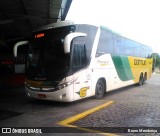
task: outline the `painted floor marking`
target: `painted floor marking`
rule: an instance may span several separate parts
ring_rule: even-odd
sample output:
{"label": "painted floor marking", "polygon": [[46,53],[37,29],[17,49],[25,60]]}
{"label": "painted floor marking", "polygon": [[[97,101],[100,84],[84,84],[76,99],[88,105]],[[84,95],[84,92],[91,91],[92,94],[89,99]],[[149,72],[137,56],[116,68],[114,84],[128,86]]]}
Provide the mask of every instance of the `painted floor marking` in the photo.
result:
{"label": "painted floor marking", "polygon": [[114,134],[113,134],[99,131],[86,128],[83,128],[78,126],[70,125],[72,123],[85,117],[91,114],[104,108],[114,103],[114,101],[110,101],[101,105],[88,110],[76,115],[66,119],[57,123],[57,124],[62,126],[69,127],[85,131],[93,133],[97,133],[108,136],[119,136]]}

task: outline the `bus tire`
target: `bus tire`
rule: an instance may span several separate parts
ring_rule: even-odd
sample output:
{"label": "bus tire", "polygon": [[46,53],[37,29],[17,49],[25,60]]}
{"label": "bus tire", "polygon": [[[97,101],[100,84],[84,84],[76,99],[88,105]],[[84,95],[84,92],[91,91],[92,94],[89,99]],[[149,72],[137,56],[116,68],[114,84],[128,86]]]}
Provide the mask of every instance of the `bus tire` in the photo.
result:
{"label": "bus tire", "polygon": [[100,99],[104,96],[105,90],[105,84],[103,80],[101,79],[100,78],[97,82],[95,92],[95,97],[96,99]]}
{"label": "bus tire", "polygon": [[143,74],[141,72],[139,79],[138,85],[141,86],[143,83]]}
{"label": "bus tire", "polygon": [[147,73],[145,73],[143,79],[143,83],[144,85],[147,79]]}

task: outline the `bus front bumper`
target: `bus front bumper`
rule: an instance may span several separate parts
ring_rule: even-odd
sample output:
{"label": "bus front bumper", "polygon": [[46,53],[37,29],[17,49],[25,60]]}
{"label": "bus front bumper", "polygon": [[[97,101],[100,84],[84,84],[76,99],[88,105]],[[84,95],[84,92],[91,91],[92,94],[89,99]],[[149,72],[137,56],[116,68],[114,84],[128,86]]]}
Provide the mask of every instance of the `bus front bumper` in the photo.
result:
{"label": "bus front bumper", "polygon": [[47,92],[43,91],[44,92],[40,91],[34,91],[30,89],[27,87],[25,87],[25,91],[27,96],[31,98],[46,100],[53,101],[69,102],[72,102],[73,100],[73,85],[71,85],[67,87],[60,90],[55,91],[51,92]]}

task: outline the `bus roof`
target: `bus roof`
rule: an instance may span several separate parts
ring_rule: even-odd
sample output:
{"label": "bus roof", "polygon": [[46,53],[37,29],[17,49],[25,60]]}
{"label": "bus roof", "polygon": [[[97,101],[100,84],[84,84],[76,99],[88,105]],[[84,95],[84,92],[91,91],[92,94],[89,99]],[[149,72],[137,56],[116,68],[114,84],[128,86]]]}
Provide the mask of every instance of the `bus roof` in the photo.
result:
{"label": "bus roof", "polygon": [[72,25],[75,23],[72,21],[60,21],[58,22],[52,23],[41,27],[33,31],[36,32],[44,30],[47,30],[55,28],[65,26]]}
{"label": "bus roof", "polygon": [[[118,35],[119,36],[121,36],[125,38],[126,39],[128,39],[135,42],[140,43],[140,42],[133,40],[129,38],[125,37],[119,33],[118,33],[107,27],[102,25],[91,23],[92,24],[88,23],[76,22],[68,20],[64,20],[66,21],[61,21],[49,24],[41,27],[33,31],[34,32],[42,31],[43,30],[47,30],[60,27],[71,25],[86,24],[95,26],[111,32]],[[147,46],[147,45],[142,44],[143,46]],[[149,47],[152,48],[149,46],[147,47]]]}

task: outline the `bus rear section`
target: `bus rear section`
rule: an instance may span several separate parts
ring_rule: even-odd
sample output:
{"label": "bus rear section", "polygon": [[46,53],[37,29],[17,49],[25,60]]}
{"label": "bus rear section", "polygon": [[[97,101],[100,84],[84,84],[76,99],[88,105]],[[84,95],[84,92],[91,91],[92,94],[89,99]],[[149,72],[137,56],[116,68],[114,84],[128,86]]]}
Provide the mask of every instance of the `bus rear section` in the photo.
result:
{"label": "bus rear section", "polygon": [[[94,67],[97,72],[95,76],[102,75],[102,80],[103,78],[107,87],[106,90],[108,91],[133,84],[137,84],[141,85],[145,83],[145,81],[151,77],[152,71],[152,65],[153,61],[152,56],[152,51],[151,47],[147,46],[144,45],[135,41],[131,40],[116,33],[103,26],[100,26],[100,30],[99,39],[95,53],[95,59],[93,59],[93,63],[91,67]],[[93,83],[96,84],[97,80]]]}

